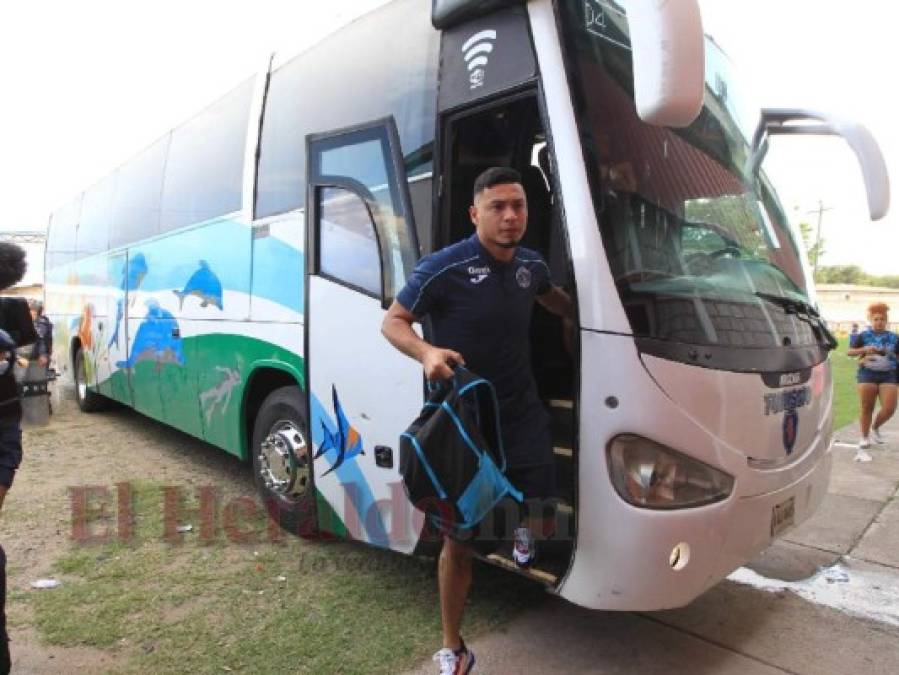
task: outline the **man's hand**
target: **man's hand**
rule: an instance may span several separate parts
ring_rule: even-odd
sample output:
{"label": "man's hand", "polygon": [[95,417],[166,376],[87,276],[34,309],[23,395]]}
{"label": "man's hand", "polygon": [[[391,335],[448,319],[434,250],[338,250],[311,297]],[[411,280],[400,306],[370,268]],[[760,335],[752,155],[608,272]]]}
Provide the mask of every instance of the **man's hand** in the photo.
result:
{"label": "man's hand", "polygon": [[421,362],[424,369],[426,378],[431,381],[450,379],[453,375],[452,367],[457,364],[464,365],[464,360],[462,356],[454,350],[429,346],[422,358]]}
{"label": "man's hand", "polygon": [[465,361],[461,355],[454,350],[436,347],[421,339],[414,331],[412,327],[415,317],[395,300],[389,309],[382,325],[382,332],[391,344],[405,354],[417,360],[422,364],[428,380],[440,380],[447,379],[453,376],[452,365],[459,364],[464,365]]}
{"label": "man's hand", "polygon": [[38,357],[37,361],[39,365],[43,367],[48,365],[47,364],[49,363],[49,359],[47,355],[42,354]]}

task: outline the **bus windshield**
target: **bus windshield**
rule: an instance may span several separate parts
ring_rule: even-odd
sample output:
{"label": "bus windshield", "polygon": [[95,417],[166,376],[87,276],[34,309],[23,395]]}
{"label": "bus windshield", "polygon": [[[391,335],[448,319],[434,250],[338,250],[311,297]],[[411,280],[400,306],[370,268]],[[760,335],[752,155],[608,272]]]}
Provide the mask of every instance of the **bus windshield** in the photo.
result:
{"label": "bus windshield", "polygon": [[632,62],[625,14],[620,3],[592,0],[582,3],[559,3],[570,81],[606,255],[634,335],[655,340],[738,349],[799,347],[821,359],[818,347],[827,344],[827,335],[814,309],[813,289],[804,255],[769,179],[762,173],[749,174],[745,168],[751,152],[751,138],[759,112],[743,105],[729,72],[730,62],[713,40],[706,39],[706,97],[701,114],[689,128],[678,130],[650,126],[638,119],[633,96]]}

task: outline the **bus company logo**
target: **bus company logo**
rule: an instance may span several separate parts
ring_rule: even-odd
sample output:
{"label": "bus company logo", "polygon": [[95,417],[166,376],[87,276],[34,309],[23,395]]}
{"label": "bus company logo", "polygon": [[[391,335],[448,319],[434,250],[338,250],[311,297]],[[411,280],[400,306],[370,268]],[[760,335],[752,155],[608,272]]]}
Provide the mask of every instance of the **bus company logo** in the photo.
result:
{"label": "bus company logo", "polygon": [[778,414],[785,411],[794,411],[801,407],[809,405],[812,398],[811,390],[809,386],[805,386],[800,388],[774,393],[764,395],[764,413],[766,416],[774,414]]}
{"label": "bus company logo", "polygon": [[783,445],[787,455],[791,454],[794,448],[798,433],[799,418],[798,413],[795,409],[791,409],[786,412],[783,420],[782,433],[782,437]]}
{"label": "bus company logo", "polygon": [[469,75],[470,90],[474,90],[484,85],[486,74],[486,67],[494,47],[493,43],[497,37],[497,32],[491,29],[478,32],[467,39],[461,48]]}

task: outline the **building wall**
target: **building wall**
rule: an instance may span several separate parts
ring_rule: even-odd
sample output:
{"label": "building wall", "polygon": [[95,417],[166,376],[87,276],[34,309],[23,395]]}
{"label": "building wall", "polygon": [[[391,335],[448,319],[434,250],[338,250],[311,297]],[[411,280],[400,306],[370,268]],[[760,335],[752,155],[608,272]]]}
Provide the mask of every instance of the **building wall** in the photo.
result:
{"label": "building wall", "polygon": [[843,284],[820,284],[816,290],[819,307],[831,330],[848,333],[853,322],[863,328],[867,323],[867,307],[874,302],[885,302],[891,309],[889,317],[890,330],[899,331],[899,289]]}

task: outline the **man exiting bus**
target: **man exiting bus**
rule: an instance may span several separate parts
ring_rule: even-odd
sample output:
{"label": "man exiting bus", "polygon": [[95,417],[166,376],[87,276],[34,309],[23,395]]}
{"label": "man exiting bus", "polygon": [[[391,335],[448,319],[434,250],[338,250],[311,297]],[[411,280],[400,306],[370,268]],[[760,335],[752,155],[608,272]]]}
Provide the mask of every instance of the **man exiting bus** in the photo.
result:
{"label": "man exiting bus", "polygon": [[[452,378],[454,364],[462,364],[493,383],[499,400],[508,479],[525,495],[526,501],[537,502],[554,496],[555,479],[549,418],[539,398],[529,358],[529,328],[534,299],[557,316],[572,317],[572,300],[563,290],[550,284],[548,266],[537,252],[518,246],[527,228],[527,201],[519,172],[497,167],[486,170],[475,181],[469,215],[476,229],[474,235],[423,258],[387,313],[381,330],[395,348],[422,363],[428,381]],[[445,674],[469,673],[475,657],[465,646],[460,633],[461,620],[471,580],[471,547],[457,534],[445,535],[438,568],[444,646],[435,656]],[[533,531],[542,525],[543,514],[529,514],[524,526],[516,529],[513,556],[519,566],[527,566],[534,560]],[[427,316],[431,323],[430,343],[418,337],[411,324]]]}

